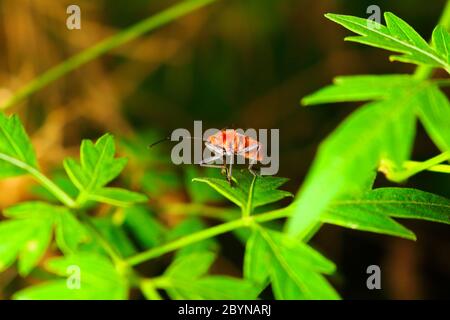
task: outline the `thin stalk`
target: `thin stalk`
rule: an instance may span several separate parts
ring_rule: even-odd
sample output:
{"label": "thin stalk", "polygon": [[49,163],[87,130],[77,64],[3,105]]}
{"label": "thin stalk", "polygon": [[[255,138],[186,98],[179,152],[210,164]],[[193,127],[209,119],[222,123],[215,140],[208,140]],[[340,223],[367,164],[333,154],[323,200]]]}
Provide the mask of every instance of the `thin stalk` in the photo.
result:
{"label": "thin stalk", "polygon": [[441,163],[450,159],[450,152],[445,152],[438,155],[423,162],[419,162],[415,165],[404,171],[396,172],[388,172],[387,177],[391,180],[395,182],[401,182],[406,180],[410,177],[418,173],[429,169]]}
{"label": "thin stalk", "polygon": [[137,265],[151,259],[153,259],[191,244],[203,240],[244,227],[250,227],[256,223],[261,223],[277,219],[285,218],[290,215],[291,211],[289,208],[286,208],[252,216],[244,217],[239,219],[224,223],[215,226],[183,237],[163,245],[156,247],[135,255],[125,260],[126,263],[131,266]]}
{"label": "thin stalk", "polygon": [[68,73],[76,69],[82,65],[130,41],[135,39],[144,34],[160,27],[210,3],[217,0],[186,0],[171,7],[148,18],[143,20],[128,28],[69,58],[63,62],[47,71],[27,84],[16,92],[13,96],[0,105],[0,109],[5,109],[10,107],[21,101],[56,80]]}
{"label": "thin stalk", "polygon": [[154,300],[162,300],[161,296],[158,292],[156,287],[153,281],[153,279],[142,279],[139,286],[140,289],[147,299]]}
{"label": "thin stalk", "polygon": [[75,201],[68,195],[58,186],[49,179],[38,170],[35,168],[22,161],[2,153],[0,153],[0,159],[22,169],[27,172],[39,183],[51,193],[60,201],[66,206],[71,208],[75,206]]}
{"label": "thin stalk", "polygon": [[[434,165],[426,169],[428,171],[442,173],[449,173],[450,175],[450,165],[438,164],[439,165]],[[411,169],[422,163],[423,162],[413,161],[406,161],[404,165],[405,169]]]}

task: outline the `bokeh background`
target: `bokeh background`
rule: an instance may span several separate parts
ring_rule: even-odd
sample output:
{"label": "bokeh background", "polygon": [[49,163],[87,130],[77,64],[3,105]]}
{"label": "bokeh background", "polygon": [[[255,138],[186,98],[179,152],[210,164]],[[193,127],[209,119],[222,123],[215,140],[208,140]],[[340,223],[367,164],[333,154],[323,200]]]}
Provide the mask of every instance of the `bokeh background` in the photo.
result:
{"label": "bokeh background", "polygon": [[[169,163],[170,145],[162,145],[150,151],[145,145],[166,136],[175,128],[193,128],[193,120],[202,120],[205,128],[280,128],[280,176],[291,178],[285,189],[296,193],[313,160],[318,145],[358,104],[342,104],[305,108],[299,107],[299,99],[329,82],[334,76],[350,74],[374,74],[412,72],[415,66],[389,62],[385,51],[342,41],[349,32],[322,17],[328,12],[366,16],[367,6],[377,4],[384,11],[392,11],[407,21],[423,35],[429,37],[444,5],[444,0],[421,1],[338,0],[220,0],[213,4],[112,51],[69,74],[7,111],[19,114],[32,138],[42,167],[50,175],[58,176],[64,156],[77,156],[81,138],[98,138],[103,132],[112,132],[120,141],[120,151],[131,159],[123,180],[132,187],[146,191],[151,199],[149,204],[160,222],[169,229],[185,218],[172,212],[179,206],[204,202],[193,194],[190,178],[201,174],[196,167],[178,167]],[[5,100],[16,90],[52,66],[176,2],[148,0],[109,1],[103,0],[0,0],[0,102]],[[419,240],[415,242],[325,225],[312,240],[312,244],[337,263],[338,272],[331,280],[343,297],[349,299],[399,299],[450,298],[450,237],[448,225],[406,221],[405,225],[414,230]],[[232,235],[219,237],[221,257],[215,267],[216,272],[239,275],[242,263],[243,247]],[[34,183],[27,177],[0,181],[0,208],[35,197]],[[449,175],[423,173],[409,181],[406,185],[450,197]],[[8,298],[11,293],[34,280],[18,278],[12,269],[0,275],[0,298]],[[419,127],[414,153],[414,160],[424,160],[439,152]],[[382,290],[369,291],[366,287],[366,267],[372,264],[380,265],[382,272]],[[70,3],[81,6],[82,30],[66,29],[66,8]],[[380,176],[376,186],[391,185]],[[163,266],[143,266],[149,270],[157,270]],[[139,252],[139,245],[131,244]]]}

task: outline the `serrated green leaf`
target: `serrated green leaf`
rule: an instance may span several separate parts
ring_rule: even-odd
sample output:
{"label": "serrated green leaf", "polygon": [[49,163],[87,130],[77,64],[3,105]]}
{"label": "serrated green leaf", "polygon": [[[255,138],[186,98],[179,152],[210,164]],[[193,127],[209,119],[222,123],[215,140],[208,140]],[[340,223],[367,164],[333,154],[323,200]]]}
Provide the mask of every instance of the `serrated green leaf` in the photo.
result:
{"label": "serrated green leaf", "polygon": [[206,274],[215,259],[215,253],[207,251],[203,252],[194,252],[190,254],[177,257],[167,269],[165,272],[165,276],[171,278],[179,278],[194,279]]}
{"label": "serrated green leaf", "polygon": [[32,145],[17,115],[7,116],[2,112],[0,112],[0,178],[10,177],[20,175],[25,173],[23,166],[23,164],[32,168],[37,168],[37,162],[35,153]]}
{"label": "serrated green leaf", "polygon": [[400,56],[392,56],[390,60],[393,60],[410,63],[429,65],[435,67],[441,67],[449,71],[450,67],[449,63],[442,58],[413,28],[404,21],[392,13],[388,12],[384,14],[387,26],[372,22],[368,24],[369,20],[346,15],[328,14],[325,16],[329,19],[360,35],[359,36],[347,37],[346,40],[352,41],[385,49],[403,54]]}
{"label": "serrated green leaf", "polygon": [[418,219],[450,224],[450,200],[446,198],[430,193],[415,189],[407,188],[379,188],[371,191],[356,199],[341,200],[333,203],[332,208],[338,210],[353,210],[365,213],[366,215],[377,214],[400,218]]}
{"label": "serrated green leaf", "polygon": [[135,203],[146,202],[147,196],[127,190],[118,188],[106,188],[105,186],[119,175],[124,168],[127,162],[126,158],[115,158],[115,146],[113,137],[109,134],[105,134],[94,143],[90,140],[83,140],[81,145],[80,158],[80,163],[71,158],[64,159],[64,167],[69,177],[73,183],[80,191],[83,199],[106,203],[118,206],[128,206]]}
{"label": "serrated green leaf", "polygon": [[109,134],[106,134],[99,138],[95,144],[90,140],[83,140],[80,149],[80,160],[82,168],[89,178],[89,184],[83,186],[88,190],[94,190],[104,186],[118,176],[125,166],[127,161],[125,158],[115,158],[115,146],[113,137]]}
{"label": "serrated green leaf", "polygon": [[[450,151],[450,104],[445,94],[435,85],[429,85],[423,91],[421,95],[421,102],[418,109],[419,117],[428,134],[433,141],[443,152]],[[450,46],[450,41],[448,45]]]}
{"label": "serrated green leaf", "polygon": [[446,61],[450,63],[450,32],[446,30],[445,26],[439,25],[434,29],[433,33],[432,38],[433,45],[436,50]]}
{"label": "serrated green leaf", "polygon": [[[204,184],[194,183],[190,183],[194,178],[199,176],[200,172],[195,166],[188,166],[185,171],[185,182],[189,195],[193,202],[198,203],[215,202],[219,202],[224,199],[216,192],[208,186]],[[215,177],[220,178],[220,170],[215,169],[211,168],[205,168],[210,170],[205,170],[206,175],[209,177]]]}
{"label": "serrated green leaf", "polygon": [[246,249],[244,264],[244,273],[247,279],[264,286],[266,279],[269,275],[272,282],[274,294],[278,299],[293,299],[297,298],[306,299],[333,299],[338,298],[338,295],[320,274],[322,272],[330,273],[334,272],[335,267],[333,263],[307,245],[286,235],[279,232],[269,230],[258,227],[253,232]]}
{"label": "serrated green leaf", "polygon": [[80,149],[80,164],[73,159],[69,158],[65,159],[64,164],[65,169],[73,183],[81,190],[88,191],[97,190],[110,182],[120,174],[126,164],[127,160],[123,158],[115,158],[115,147],[113,137],[109,134],[105,134],[94,143],[90,140],[83,140]]}
{"label": "serrated green leaf", "polygon": [[40,202],[26,202],[8,208],[4,210],[4,215],[12,219],[0,223],[0,270],[3,270],[11,265],[17,257],[19,261],[19,273],[24,276],[28,274],[38,263],[47,249],[50,243],[53,226],[56,230],[56,241],[58,246],[63,252],[68,253],[74,250],[82,242],[86,240],[87,234],[83,227],[72,215],[68,209]]}
{"label": "serrated green leaf", "polygon": [[321,222],[337,225],[348,228],[360,230],[391,235],[413,240],[416,240],[415,234],[392,219],[383,212],[376,210],[367,210],[366,208],[362,208],[358,206],[337,206],[331,205],[321,217]]}
{"label": "serrated green leaf", "polygon": [[[231,185],[224,179],[214,178],[196,178],[192,181],[202,182],[207,184],[213,188],[218,192],[241,208],[243,210],[249,210],[248,206],[250,205],[250,213],[254,208],[275,202],[287,197],[293,196],[288,191],[278,190],[279,187],[286,183],[288,179],[268,176],[254,178],[250,173],[245,174],[240,172],[237,172],[232,175],[236,182]],[[253,193],[251,195],[251,188],[254,179]]]}
{"label": "serrated green leaf", "polygon": [[181,299],[196,300],[252,300],[256,299],[261,289],[248,281],[227,276],[209,276],[193,280],[189,280],[184,278],[169,278],[170,286],[167,291],[171,298],[177,300]]}
{"label": "serrated green leaf", "polygon": [[358,101],[379,100],[388,98],[396,94],[400,90],[404,90],[416,85],[420,82],[409,75],[395,74],[391,75],[369,75],[343,76],[335,78],[333,85],[327,86],[302,99],[302,105],[312,105],[325,103],[344,102]]}
{"label": "serrated green leaf", "polygon": [[[91,254],[78,254],[73,256],[52,259],[47,262],[46,267],[49,271],[65,278],[64,279],[51,281],[24,289],[15,293],[13,298],[23,300],[40,300],[55,299],[59,300],[72,299],[81,299],[92,300],[96,299],[107,300],[126,299],[128,290],[128,285],[126,279],[119,275],[113,264],[109,260],[102,256]],[[80,277],[80,288],[74,288],[67,285],[70,277],[73,273],[71,268],[78,268]]]}
{"label": "serrated green leaf", "polygon": [[404,91],[389,99],[365,105],[352,114],[320,145],[318,154],[293,206],[294,214],[288,221],[288,232],[293,235],[305,236],[331,201],[335,199],[344,193],[351,194],[360,193],[372,176],[382,159],[389,159],[399,166],[409,158],[415,133],[415,109],[420,102],[416,91]]}

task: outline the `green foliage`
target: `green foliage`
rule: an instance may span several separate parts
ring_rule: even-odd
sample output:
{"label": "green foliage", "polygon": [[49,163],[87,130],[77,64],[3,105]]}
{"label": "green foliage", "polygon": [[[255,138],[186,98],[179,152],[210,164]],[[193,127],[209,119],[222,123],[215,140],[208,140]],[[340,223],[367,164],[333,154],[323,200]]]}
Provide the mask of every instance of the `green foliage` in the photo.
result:
{"label": "green foliage", "polygon": [[0,159],[4,161],[0,161],[0,177],[2,178],[20,175],[25,173],[24,167],[37,168],[37,162],[35,153],[32,145],[18,117],[14,115],[9,117],[2,113],[0,113]]}
{"label": "green foliage", "polygon": [[269,276],[270,278],[275,298],[280,299],[336,299],[340,297],[334,290],[320,273],[332,273],[335,268],[334,264],[325,258],[309,246],[284,234],[259,227],[256,227],[247,243],[244,266],[244,271],[245,277],[257,283],[264,284]]}
{"label": "green foliage", "polygon": [[80,152],[80,163],[71,158],[64,159],[64,167],[73,184],[80,190],[80,194],[86,199],[110,204],[120,206],[125,206],[140,202],[144,202],[148,199],[143,195],[131,191],[118,188],[109,188],[104,186],[117,177],[124,168],[126,164],[127,160],[123,158],[115,158],[115,147],[113,137],[108,134],[104,134],[95,144],[89,140],[83,140]]}
{"label": "green foliage", "polygon": [[[374,225],[375,221],[367,225],[367,219],[358,215],[351,211],[343,218],[342,212],[331,213],[329,206],[332,201],[346,194],[357,194],[365,191],[367,181],[371,179],[376,169],[384,164],[388,167],[380,170],[402,170],[402,164],[409,159],[415,134],[416,115],[418,115],[431,138],[442,151],[447,151],[450,140],[448,121],[450,114],[450,106],[447,98],[435,83],[407,75],[363,75],[337,78],[334,84],[318,91],[303,99],[303,104],[308,105],[324,103],[374,100],[349,116],[321,145],[316,158],[296,201],[293,205],[295,213],[289,222],[288,229],[290,234],[307,237],[327,210],[326,220],[345,226],[358,226],[366,230],[378,231],[413,238],[411,233],[385,217],[379,222],[387,228],[383,230]],[[447,59],[443,60],[442,56],[448,58],[445,40],[449,33],[441,27],[436,28],[434,35],[434,48],[430,46],[405,22],[391,13],[386,13],[385,17],[387,26],[368,24],[367,20],[349,16],[329,14],[328,18],[361,35],[346,39],[402,53],[405,55],[393,57],[393,60],[423,64],[449,69]]]}
{"label": "green foliage", "polygon": [[[395,183],[450,159],[450,104],[438,81],[427,79],[419,72],[413,75],[368,75],[337,77],[333,84],[302,99],[304,105],[343,102],[370,101],[354,112],[321,144],[315,161],[293,203],[278,210],[278,201],[293,196],[289,192],[279,189],[288,179],[277,177],[260,177],[234,170],[232,186],[220,176],[199,178],[196,169],[186,168],[185,177],[189,184],[187,194],[196,206],[188,212],[196,216],[186,217],[170,229],[158,220],[144,195],[124,188],[107,186],[112,182],[118,185],[127,160],[117,156],[113,136],[107,133],[96,141],[82,140],[79,160],[66,158],[62,164],[68,177],[59,175],[50,180],[39,169],[33,148],[18,117],[0,114],[0,178],[29,174],[41,185],[36,195],[49,201],[33,201],[16,204],[4,210],[5,221],[0,222],[0,272],[12,266],[17,259],[19,275],[26,276],[38,266],[44,267],[48,281],[28,287],[14,294],[15,299],[127,299],[130,288],[139,288],[147,299],[160,299],[162,289],[173,299],[256,299],[265,288],[270,287],[276,299],[340,299],[339,295],[325,277],[335,273],[336,265],[306,243],[324,223],[416,240],[414,233],[400,224],[397,219],[417,219],[450,224],[450,201],[443,197],[419,190],[406,188],[372,188],[377,170],[382,172]],[[449,52],[450,34],[443,26],[435,27],[431,46],[408,24],[391,13],[386,13],[386,26],[355,17],[331,14],[327,17],[360,35],[346,39],[400,53],[390,59],[450,70]],[[243,278],[213,274],[210,270],[221,247],[215,237],[227,232],[235,232],[245,246]],[[132,163],[135,168],[141,166],[139,184],[154,197],[181,186],[175,173],[162,171],[155,175],[145,165],[165,162],[158,157],[146,157]],[[443,153],[412,167],[407,165],[410,159],[417,121],[421,122],[432,140]],[[161,259],[166,266],[164,271],[150,268],[153,273],[148,277],[135,270],[136,265],[175,251],[172,260]],[[158,25],[212,0],[198,0],[187,2],[159,16]],[[241,216],[228,213],[224,207],[215,205],[223,200],[222,196],[238,206],[242,212]],[[123,148],[136,156],[142,147],[142,142],[121,141]],[[224,222],[211,226],[201,218],[202,214]],[[151,29],[155,19],[143,23],[141,31]],[[285,230],[274,220],[288,218]],[[44,258],[48,252],[62,255],[55,258]],[[206,215],[206,210],[215,210],[216,215]],[[113,47],[114,43],[106,41],[105,47]],[[104,51],[94,51],[89,54],[99,54]],[[75,59],[74,65],[84,63]],[[123,33],[128,38],[134,34]]]}
{"label": "green foliage", "polygon": [[260,289],[248,281],[225,276],[204,276],[215,259],[215,254],[208,252],[198,252],[179,257],[170,265],[164,274],[164,286],[172,299],[201,299],[220,300],[243,299],[255,299],[259,293]]}
{"label": "green foliage", "polygon": [[195,178],[193,181],[203,182],[209,185],[225,197],[234,203],[249,214],[253,211],[254,208],[275,202],[287,197],[292,196],[288,191],[278,190],[279,187],[286,183],[288,179],[268,176],[266,177],[253,177],[250,173],[245,174],[238,172],[234,174],[234,181],[236,185],[230,185],[226,180],[219,178]]}
{"label": "green foliage", "polygon": [[21,275],[27,275],[38,263],[47,249],[51,240],[53,228],[55,228],[57,246],[65,253],[74,252],[80,243],[87,240],[88,234],[83,226],[77,221],[69,210],[63,207],[51,205],[41,202],[26,202],[10,207],[4,210],[4,215],[11,219],[0,223],[0,272],[10,266],[18,256],[19,262],[19,271]]}
{"label": "green foliage", "polygon": [[[91,300],[110,300],[127,299],[128,284],[126,279],[118,273],[113,264],[105,257],[93,254],[78,254],[76,255],[52,259],[47,261],[45,266],[48,271],[64,278],[47,282],[21,290],[14,295],[15,299],[24,300],[36,299],[45,300],[63,299],[72,300],[76,299]],[[80,282],[78,290],[76,282],[69,284],[67,283],[72,281],[71,276],[77,273],[79,269],[81,282]]]}
{"label": "green foliage", "polygon": [[335,210],[340,212],[344,215],[348,214],[357,214],[371,218],[381,215],[400,218],[418,219],[442,223],[450,224],[450,200],[446,198],[426,192],[414,189],[406,188],[379,188],[368,192],[355,199],[347,199],[334,202],[330,207],[331,210]]}
{"label": "green foliage", "polygon": [[391,56],[391,61],[397,61],[409,63],[429,65],[435,67],[441,67],[450,72],[450,64],[448,58],[448,50],[445,45],[445,41],[449,36],[448,32],[442,27],[437,27],[434,33],[434,48],[430,45],[407,23],[392,13],[388,12],[384,15],[386,23],[386,27],[380,24],[366,19],[345,15],[327,14],[326,17],[331,20],[358,34],[358,36],[347,37],[345,40],[361,43],[396,52],[403,54],[399,56]]}

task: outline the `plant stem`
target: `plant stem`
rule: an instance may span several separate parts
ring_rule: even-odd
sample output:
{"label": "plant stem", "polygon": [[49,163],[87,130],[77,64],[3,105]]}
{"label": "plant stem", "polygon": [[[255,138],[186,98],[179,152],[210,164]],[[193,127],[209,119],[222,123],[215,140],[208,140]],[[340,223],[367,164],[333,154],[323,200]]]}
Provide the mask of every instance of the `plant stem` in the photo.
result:
{"label": "plant stem", "polygon": [[[437,164],[439,165],[434,165],[426,169],[428,171],[443,173],[450,173],[450,165],[449,165]],[[409,161],[405,162],[404,166],[406,169],[410,169],[422,163],[423,162],[413,161]]]}
{"label": "plant stem", "polygon": [[0,109],[5,109],[10,107],[17,103],[51,83],[84,64],[106,53],[111,50],[137,38],[142,35],[148,32],[164,25],[172,21],[212,2],[217,0],[186,0],[152,16],[128,28],[69,58],[63,62],[47,71],[27,84],[16,92],[13,96],[0,105]]}
{"label": "plant stem", "polygon": [[224,223],[215,226],[180,238],[171,242],[135,255],[125,260],[128,265],[133,266],[144,262],[151,259],[156,258],[162,255],[173,251],[193,243],[203,240],[228,232],[244,227],[249,227],[256,223],[261,223],[277,219],[285,218],[291,214],[289,207],[262,214],[245,217],[239,219]]}
{"label": "plant stem", "polygon": [[146,298],[152,300],[162,300],[162,298],[158,292],[153,279],[142,279],[142,280],[139,286],[141,291],[142,292],[143,292]]}
{"label": "plant stem", "polygon": [[0,153],[0,159],[5,161],[17,167],[22,169],[32,175],[34,179],[38,182],[56,197],[61,202],[68,207],[72,207],[75,205],[75,201],[68,195],[59,187],[44,175],[40,171],[33,167],[22,161],[2,153]]}
{"label": "plant stem", "polygon": [[396,172],[388,172],[387,176],[389,180],[396,182],[401,182],[416,174],[425,170],[428,170],[441,163],[445,161],[450,159],[450,151],[448,151],[440,154],[423,162],[416,162],[414,166],[411,166],[411,163],[408,165],[410,168],[404,171]]}

